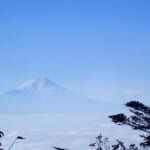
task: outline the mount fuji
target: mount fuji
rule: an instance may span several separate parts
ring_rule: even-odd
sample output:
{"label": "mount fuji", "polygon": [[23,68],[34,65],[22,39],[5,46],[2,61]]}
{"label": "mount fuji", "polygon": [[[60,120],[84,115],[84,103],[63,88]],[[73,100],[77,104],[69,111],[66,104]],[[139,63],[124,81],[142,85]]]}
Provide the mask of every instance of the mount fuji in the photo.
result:
{"label": "mount fuji", "polygon": [[0,113],[13,113],[18,114],[26,113],[45,113],[54,112],[58,113],[73,112],[96,112],[102,110],[104,105],[106,106],[106,104],[101,102],[101,103],[81,96],[70,91],[63,87],[48,79],[44,77],[38,77],[40,78],[35,78],[24,83],[15,89],[11,90],[0,96]]}
{"label": "mount fuji", "polygon": [[48,78],[42,77],[38,77],[40,78],[35,78],[27,81],[15,89],[7,92],[6,94],[9,95],[15,95],[23,93],[26,94],[32,93],[32,94],[34,93],[47,96],[50,95],[58,94],[60,92],[65,92],[65,88],[62,87],[58,85],[52,81],[47,79]]}

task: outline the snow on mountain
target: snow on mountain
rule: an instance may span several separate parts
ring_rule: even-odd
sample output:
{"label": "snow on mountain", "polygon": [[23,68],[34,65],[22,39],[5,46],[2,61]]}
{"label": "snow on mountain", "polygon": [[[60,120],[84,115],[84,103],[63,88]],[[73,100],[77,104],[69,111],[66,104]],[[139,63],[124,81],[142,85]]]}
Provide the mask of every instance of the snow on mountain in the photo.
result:
{"label": "snow on mountain", "polygon": [[36,93],[45,95],[58,94],[60,92],[65,92],[65,88],[64,88],[60,86],[54,82],[44,77],[38,77],[40,78],[35,78],[27,81],[25,82],[21,85],[15,89],[8,92],[6,93],[9,94],[16,94],[23,93],[27,94],[32,93]]}
{"label": "snow on mountain", "polygon": [[[30,80],[24,83],[15,89],[18,90],[29,90],[33,88],[37,88],[39,92],[44,85],[45,87],[46,80],[48,79],[42,78],[35,79],[37,78]],[[49,82],[48,80],[47,82]]]}
{"label": "snow on mountain", "polygon": [[35,89],[33,90],[41,91],[42,89],[49,88],[63,88],[59,86],[58,85],[50,80],[46,79],[48,78],[42,77],[38,77],[40,78],[35,78],[28,81],[24,83],[23,84],[16,88],[16,90],[30,90]]}

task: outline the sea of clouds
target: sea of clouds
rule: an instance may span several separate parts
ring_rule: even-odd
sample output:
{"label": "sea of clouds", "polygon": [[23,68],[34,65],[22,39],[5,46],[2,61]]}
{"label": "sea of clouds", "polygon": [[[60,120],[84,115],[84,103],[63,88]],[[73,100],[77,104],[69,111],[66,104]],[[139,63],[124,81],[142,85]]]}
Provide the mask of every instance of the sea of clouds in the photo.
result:
{"label": "sea of clouds", "polygon": [[28,150],[26,149],[35,150],[51,150],[53,146],[58,146],[66,148],[73,150],[86,150],[90,149],[89,144],[95,141],[95,137],[101,133],[105,137],[109,137],[111,142],[115,143],[115,139],[120,139],[124,141],[128,144],[134,142],[138,143],[139,140],[138,133],[134,131],[128,127],[119,126],[112,123],[108,117],[112,113],[104,113],[70,113],[58,114],[54,113],[48,114],[12,115],[0,115],[0,122],[1,120],[0,129],[6,134],[1,140],[3,144],[2,147],[6,150],[8,149],[11,143],[12,143],[16,136],[22,136],[26,138],[26,140],[18,140],[12,149],[17,150]]}

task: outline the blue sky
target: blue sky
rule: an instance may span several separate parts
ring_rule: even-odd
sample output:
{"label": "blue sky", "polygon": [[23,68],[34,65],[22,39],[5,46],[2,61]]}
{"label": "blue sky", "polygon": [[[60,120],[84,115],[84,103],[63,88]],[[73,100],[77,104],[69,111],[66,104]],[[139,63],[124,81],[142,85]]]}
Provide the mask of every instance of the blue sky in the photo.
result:
{"label": "blue sky", "polygon": [[8,148],[11,142],[16,136],[20,135],[27,138],[27,140],[18,142],[15,149],[48,149],[54,145],[67,147],[73,149],[87,149],[90,142],[94,141],[94,139],[101,131],[104,136],[110,137],[113,139],[122,137],[125,142],[130,140],[130,142],[139,140],[139,137],[128,128],[123,128],[116,126],[108,119],[108,115],[123,111],[122,107],[124,102],[133,99],[141,101],[149,104],[150,94],[149,95],[150,85],[150,71],[149,67],[150,61],[150,18],[150,0],[143,0],[80,0],[6,0],[0,2],[0,94],[17,87],[24,82],[33,78],[43,76],[63,86],[84,96],[101,101],[116,101],[118,104],[118,109],[113,113],[110,110],[104,114],[100,113],[95,114],[51,114],[18,116],[6,115],[0,115],[2,121],[0,129],[5,132],[5,136],[3,140],[4,144],[4,148]]}
{"label": "blue sky", "polygon": [[150,8],[149,10],[150,1],[146,0],[143,1],[139,0],[128,0],[124,1],[116,0],[107,0],[103,1],[97,0],[93,1],[87,0],[77,0],[71,1],[67,0],[63,1],[59,0],[55,0],[51,1],[47,0],[27,0],[21,1],[17,0],[11,1],[0,1],[0,80],[0,93],[6,92],[7,90],[15,88],[27,80],[35,77],[44,76],[55,81],[59,84],[83,95],[92,98],[100,100],[127,100],[131,98],[148,101],[149,97],[150,81],[150,71],[149,67],[150,61],[150,43],[149,45],[150,37]]}

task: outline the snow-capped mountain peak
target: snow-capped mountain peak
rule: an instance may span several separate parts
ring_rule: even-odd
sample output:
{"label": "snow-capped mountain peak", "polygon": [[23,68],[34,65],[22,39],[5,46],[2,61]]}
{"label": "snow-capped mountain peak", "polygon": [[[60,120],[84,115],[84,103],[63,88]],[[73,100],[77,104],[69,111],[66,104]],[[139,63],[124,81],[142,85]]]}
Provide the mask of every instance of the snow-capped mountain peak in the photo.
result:
{"label": "snow-capped mountain peak", "polygon": [[38,77],[40,78],[35,78],[27,81],[23,83],[23,84],[16,88],[16,90],[35,89],[40,90],[45,87],[56,86],[56,84],[55,83],[51,81],[46,78],[42,77]]}
{"label": "snow-capped mountain peak", "polygon": [[34,78],[25,82],[21,85],[16,88],[16,89],[9,92],[9,93],[16,92],[14,93],[18,92],[16,93],[21,92],[37,92],[39,93],[40,91],[41,95],[44,91],[44,94],[48,94],[57,93],[64,90],[64,88],[58,85],[54,82],[44,77],[37,77],[39,78]]}

